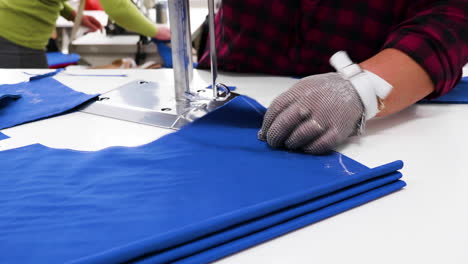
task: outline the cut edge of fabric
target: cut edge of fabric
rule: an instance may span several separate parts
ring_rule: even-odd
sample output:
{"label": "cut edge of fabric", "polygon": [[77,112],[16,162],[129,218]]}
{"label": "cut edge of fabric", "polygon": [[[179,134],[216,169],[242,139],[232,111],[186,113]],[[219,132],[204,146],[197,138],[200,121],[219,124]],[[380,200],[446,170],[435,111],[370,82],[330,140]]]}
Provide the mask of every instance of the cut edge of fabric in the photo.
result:
{"label": "cut edge of fabric", "polygon": [[230,242],[178,261],[171,263],[178,264],[203,263],[209,263],[215,261],[272,239],[317,222],[362,205],[402,189],[407,184],[403,181],[396,181],[351,198],[324,208],[292,219],[286,222]]}
{"label": "cut edge of fabric", "polygon": [[199,240],[195,240],[162,252],[158,252],[151,256],[147,255],[140,260],[135,260],[138,264],[149,263],[169,263],[201,252],[210,251],[211,248],[219,246],[255,233],[281,224],[297,217],[317,211],[334,204],[351,199],[356,196],[399,180],[403,176],[399,171],[385,176],[351,186],[317,198],[270,214],[257,219],[252,220],[204,237]]}
{"label": "cut edge of fabric", "polygon": [[183,227],[175,231],[170,231],[162,235],[158,235],[134,242],[77,260],[75,263],[86,263],[90,262],[97,263],[106,263],[113,259],[119,259],[125,262],[155,252],[159,252],[175,246],[181,245],[187,242],[184,237],[189,233],[193,240],[198,239],[211,233],[218,232],[244,222],[270,214],[276,211],[284,209],[327,194],[333,188],[337,190],[357,184],[373,178],[377,178],[391,173],[400,169],[404,166],[402,161],[396,161],[369,170],[338,184],[331,184],[322,188],[320,192],[315,192],[312,194],[308,191],[304,191],[252,206],[215,217],[196,224]]}

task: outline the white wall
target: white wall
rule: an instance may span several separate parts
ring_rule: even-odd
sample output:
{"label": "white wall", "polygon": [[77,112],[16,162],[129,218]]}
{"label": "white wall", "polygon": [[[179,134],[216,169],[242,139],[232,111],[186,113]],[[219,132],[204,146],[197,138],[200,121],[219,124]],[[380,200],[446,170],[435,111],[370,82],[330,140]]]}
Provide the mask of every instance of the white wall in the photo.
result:
{"label": "white wall", "polygon": [[190,0],[190,6],[193,7],[207,7],[207,0]]}
{"label": "white wall", "polygon": [[[203,7],[207,8],[207,3],[208,3],[207,1],[209,0],[189,0],[190,2],[191,7]],[[213,0],[215,1],[215,5],[223,0]],[[238,0],[241,1],[243,0]]]}

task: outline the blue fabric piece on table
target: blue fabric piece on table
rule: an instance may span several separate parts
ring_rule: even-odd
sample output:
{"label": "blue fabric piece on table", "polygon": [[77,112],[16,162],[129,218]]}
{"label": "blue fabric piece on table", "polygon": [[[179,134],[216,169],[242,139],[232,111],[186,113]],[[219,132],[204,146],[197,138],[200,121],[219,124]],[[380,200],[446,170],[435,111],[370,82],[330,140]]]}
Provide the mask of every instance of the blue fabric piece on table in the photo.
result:
{"label": "blue fabric piece on table", "polygon": [[[21,98],[22,97],[18,94],[3,94],[0,90],[0,110],[2,107],[6,107],[11,101]],[[4,134],[0,132],[0,140],[10,138]]]}
{"label": "blue fabric piece on table", "polygon": [[[238,239],[201,252],[184,259],[179,260],[171,263],[176,264],[209,263],[269,240],[311,224],[322,220],[350,209],[361,205],[396,191],[407,185],[402,181],[397,181],[352,197],[341,202],[333,204],[304,215],[301,215],[288,221],[271,227]],[[152,263],[144,261],[137,264]]]}
{"label": "blue fabric piece on table", "polygon": [[[134,148],[115,147],[96,152],[87,152],[51,149],[40,145],[36,145],[0,152],[0,164],[3,174],[0,178],[0,240],[8,242],[0,244],[0,262],[43,263],[98,263],[135,262],[158,259],[174,261],[201,251],[209,252],[207,246],[219,246],[233,239],[239,239],[241,245],[250,246],[257,238],[243,242],[242,238],[256,234],[259,228],[279,228],[281,221],[288,223],[306,213],[343,202],[337,209],[315,215],[315,219],[356,206],[357,202],[346,202],[352,197],[383,185],[398,183],[401,161],[371,169],[336,152],[322,157],[270,149],[265,143],[255,139],[266,109],[247,97],[238,97],[225,106],[185,127],[178,132],[146,145]],[[229,250],[213,251],[209,258],[218,258],[239,249],[239,245],[229,246]],[[282,232],[275,231],[262,238],[280,235]],[[380,195],[369,196],[358,201],[368,201]],[[308,218],[301,226],[314,222]],[[26,247],[29,254],[23,254]]]}
{"label": "blue fabric piece on table", "polygon": [[6,93],[1,90],[0,91],[0,109],[6,107],[11,103],[21,98],[21,95],[16,93],[12,94]]}
{"label": "blue fabric piece on table", "polygon": [[[230,91],[234,91],[238,88],[235,86],[227,86],[230,90]],[[212,85],[210,85],[206,88],[208,89],[212,89]]]}
{"label": "blue fabric piece on table", "polygon": [[[145,259],[135,262],[139,264],[154,263],[165,263],[173,261],[184,255],[191,256],[195,252],[204,252],[195,257],[189,257],[190,261],[198,260],[194,263],[207,263],[244,249],[280,235],[284,234],[284,232],[278,232],[279,226],[297,217],[305,214],[310,215],[304,220],[308,222],[287,231],[291,231],[304,226],[310,224],[374,199],[378,198],[366,193],[370,190],[379,189],[389,190],[387,185],[393,185],[397,182],[398,189],[401,189],[406,184],[401,181],[397,181],[402,175],[397,172],[380,178],[354,186],[339,191],[275,213],[240,225],[225,231],[217,233],[191,243],[186,244],[162,253],[155,254],[154,256],[145,256]],[[359,196],[361,202],[354,206],[348,206],[348,199],[354,199],[355,196]],[[254,233],[258,233],[253,236],[267,238],[259,242],[255,239],[256,243],[252,243],[250,236]],[[340,209],[338,212],[334,209],[330,209],[334,206]],[[273,228],[275,225],[275,230],[257,231]],[[259,236],[258,232],[265,233]],[[199,261],[202,257],[205,261]],[[392,187],[392,191],[397,190]],[[184,263],[188,259],[184,259]]]}
{"label": "blue fabric piece on table", "polygon": [[11,100],[15,100],[21,98],[21,95],[17,94],[3,94],[0,90],[0,103],[6,101],[4,102]]}
{"label": "blue fabric piece on table", "polygon": [[49,52],[46,54],[49,67],[54,67],[62,65],[66,65],[75,64],[81,59],[80,55],[73,53],[69,54],[65,54],[60,52]]}
{"label": "blue fabric piece on table", "polygon": [[440,97],[434,99],[428,100],[422,100],[417,103],[422,104],[468,104],[468,77],[464,77],[457,86],[454,87],[451,91],[444,95]]}
{"label": "blue fabric piece on table", "polygon": [[9,138],[8,136],[0,132],[0,140],[1,140]]}
{"label": "blue fabric piece on table", "polygon": [[57,69],[57,70],[43,74],[33,74],[25,72],[23,72],[23,74],[30,75],[29,81],[38,80],[36,79],[41,79],[49,77],[52,77],[64,71],[64,69]]}
{"label": "blue fabric piece on table", "polygon": [[47,73],[49,74],[31,77],[31,81],[14,84],[0,85],[0,97],[4,95],[12,94],[21,96],[21,98],[0,105],[0,129],[11,127],[25,123],[42,119],[58,115],[66,112],[98,96],[96,95],[90,95],[75,91],[50,77],[58,72]]}
{"label": "blue fabric piece on table", "polygon": [[[6,107],[10,105],[13,102],[21,98],[21,95],[17,93],[10,93],[6,91],[2,91],[0,85],[0,115],[1,113],[1,109]],[[0,117],[1,118],[1,114]],[[0,120],[1,123],[1,119]]]}

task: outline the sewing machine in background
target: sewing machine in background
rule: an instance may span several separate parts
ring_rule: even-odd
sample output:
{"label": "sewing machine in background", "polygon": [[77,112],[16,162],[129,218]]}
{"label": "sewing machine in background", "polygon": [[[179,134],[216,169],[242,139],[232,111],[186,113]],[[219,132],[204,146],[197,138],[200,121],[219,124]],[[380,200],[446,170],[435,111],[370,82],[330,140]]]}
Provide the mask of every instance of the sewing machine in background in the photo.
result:
{"label": "sewing machine in background", "polygon": [[[159,56],[156,45],[135,33],[126,31],[108,19],[107,14],[103,11],[83,11],[87,15],[95,16],[106,28],[106,32],[96,32],[85,34],[85,30],[78,30],[76,39],[71,41],[71,33],[74,23],[59,17],[57,22],[58,42],[60,50],[64,53],[77,53],[81,56],[82,60],[90,66],[98,66],[107,65],[116,60],[128,57],[134,59],[140,64],[150,61],[157,63],[163,63],[162,58]],[[149,19],[158,23],[165,24],[169,24],[167,1],[163,0],[156,1],[152,0],[136,1],[134,2]],[[198,0],[191,0],[189,3],[194,5],[190,6],[191,24],[192,34],[204,22],[208,13],[206,1]]]}
{"label": "sewing machine in background", "polygon": [[234,98],[236,94],[232,93],[227,86],[217,83],[217,63],[215,39],[214,20],[215,7],[214,0],[208,0],[209,18],[210,53],[211,67],[211,90],[204,87],[193,87],[192,81],[193,75],[192,47],[190,19],[190,9],[189,0],[174,0],[168,2],[169,18],[171,33],[171,39],[174,83],[159,83],[142,80],[132,82],[100,96],[99,100],[88,105],[80,111],[97,115],[149,125],[173,129],[178,129],[187,124],[224,104]]}

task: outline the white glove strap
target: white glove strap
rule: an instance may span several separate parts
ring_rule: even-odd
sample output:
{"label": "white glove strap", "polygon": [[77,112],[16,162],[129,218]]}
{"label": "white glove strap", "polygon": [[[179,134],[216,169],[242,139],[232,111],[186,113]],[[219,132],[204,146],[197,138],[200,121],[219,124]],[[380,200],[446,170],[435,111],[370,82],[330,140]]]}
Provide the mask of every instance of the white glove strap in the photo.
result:
{"label": "white glove strap", "polygon": [[339,51],[330,58],[330,63],[344,79],[349,80],[358,93],[361,99],[365,109],[365,119],[367,120],[373,118],[379,111],[377,97],[384,99],[389,94],[393,87],[383,79],[371,72],[362,70],[357,64],[353,63],[345,51]]}

